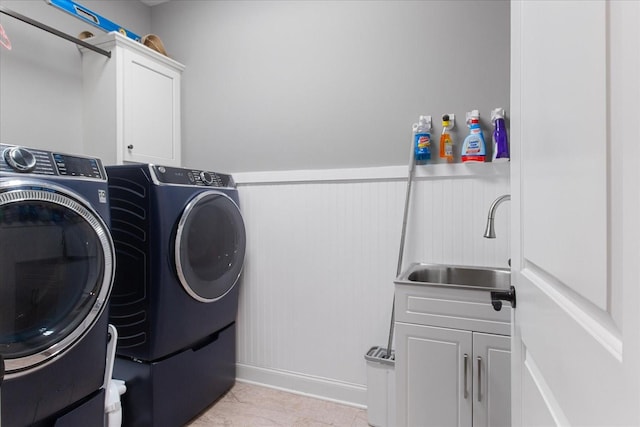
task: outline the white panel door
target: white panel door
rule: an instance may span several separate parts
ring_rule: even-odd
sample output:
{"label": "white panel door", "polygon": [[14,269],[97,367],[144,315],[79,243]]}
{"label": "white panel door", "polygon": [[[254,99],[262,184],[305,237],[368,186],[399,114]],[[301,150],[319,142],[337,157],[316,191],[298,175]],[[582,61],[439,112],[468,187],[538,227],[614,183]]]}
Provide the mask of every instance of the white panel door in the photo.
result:
{"label": "white panel door", "polygon": [[512,1],[512,79],[511,98],[512,186],[512,280],[517,290],[517,306],[513,318],[512,369],[512,416],[514,425],[640,425],[640,356],[639,227],[638,145],[639,91],[640,18],[638,1]]}

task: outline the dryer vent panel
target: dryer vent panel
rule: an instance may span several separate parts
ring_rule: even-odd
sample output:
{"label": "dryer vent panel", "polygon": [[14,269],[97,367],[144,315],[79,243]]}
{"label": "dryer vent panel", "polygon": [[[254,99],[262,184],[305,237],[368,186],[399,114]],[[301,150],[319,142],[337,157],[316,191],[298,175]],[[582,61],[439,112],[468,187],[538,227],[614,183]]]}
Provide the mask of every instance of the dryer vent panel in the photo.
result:
{"label": "dryer vent panel", "polygon": [[[150,271],[149,264],[150,251],[149,238],[149,211],[148,188],[140,184],[140,179],[127,179],[123,177],[109,177],[109,188],[111,211],[111,231],[116,249],[117,268],[110,303],[110,322],[118,329],[118,349],[128,349],[142,347],[148,344],[146,332],[149,326],[148,303],[147,296]],[[141,174],[140,170],[131,172]]]}

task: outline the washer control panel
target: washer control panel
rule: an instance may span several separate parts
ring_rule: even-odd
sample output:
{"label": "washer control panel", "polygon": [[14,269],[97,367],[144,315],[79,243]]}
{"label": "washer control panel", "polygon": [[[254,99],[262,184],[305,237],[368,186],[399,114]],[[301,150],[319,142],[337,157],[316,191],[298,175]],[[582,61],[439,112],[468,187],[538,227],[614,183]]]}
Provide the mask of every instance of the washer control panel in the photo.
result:
{"label": "washer control panel", "polygon": [[235,183],[230,175],[207,171],[200,170],[153,165],[151,168],[158,182],[165,184],[184,185],[198,186],[215,187],[222,188],[235,187]]}
{"label": "washer control panel", "polygon": [[72,155],[12,145],[0,144],[0,151],[1,155],[0,164],[0,172],[13,173],[17,173],[84,178],[89,178],[105,180],[106,176],[104,169],[100,160],[95,158]]}
{"label": "washer control panel", "polygon": [[35,168],[36,164],[36,158],[32,152],[22,147],[10,147],[3,151],[3,156],[6,163],[13,169],[19,172],[30,172]]}

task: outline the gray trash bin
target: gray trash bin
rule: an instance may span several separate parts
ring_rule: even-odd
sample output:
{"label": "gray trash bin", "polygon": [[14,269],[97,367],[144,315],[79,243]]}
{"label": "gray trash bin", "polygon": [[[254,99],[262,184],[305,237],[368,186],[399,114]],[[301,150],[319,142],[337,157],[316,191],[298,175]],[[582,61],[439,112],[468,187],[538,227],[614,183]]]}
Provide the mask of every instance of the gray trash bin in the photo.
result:
{"label": "gray trash bin", "polygon": [[368,424],[375,427],[392,427],[395,423],[396,408],[395,397],[395,353],[392,349],[390,358],[386,357],[388,349],[376,346],[370,349],[365,355],[365,359],[367,364],[367,414]]}

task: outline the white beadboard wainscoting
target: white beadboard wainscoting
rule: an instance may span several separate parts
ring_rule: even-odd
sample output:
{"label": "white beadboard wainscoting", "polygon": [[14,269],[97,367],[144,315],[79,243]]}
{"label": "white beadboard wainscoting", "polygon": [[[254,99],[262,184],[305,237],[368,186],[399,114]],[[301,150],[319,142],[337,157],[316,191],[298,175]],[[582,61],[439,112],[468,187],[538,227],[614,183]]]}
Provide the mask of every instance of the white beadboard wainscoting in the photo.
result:
{"label": "white beadboard wainscoting", "polygon": [[[238,326],[238,379],[359,406],[366,403],[366,366],[364,355],[369,347],[387,345],[406,189],[407,170],[401,166],[362,169],[241,173],[235,174],[247,231],[247,253],[241,286]],[[509,164],[481,164],[430,165],[417,167],[408,222],[404,265],[414,261],[506,267],[509,256],[509,202],[499,208],[496,217],[496,240],[484,239],[483,234],[489,206],[496,197],[509,192]]]}

